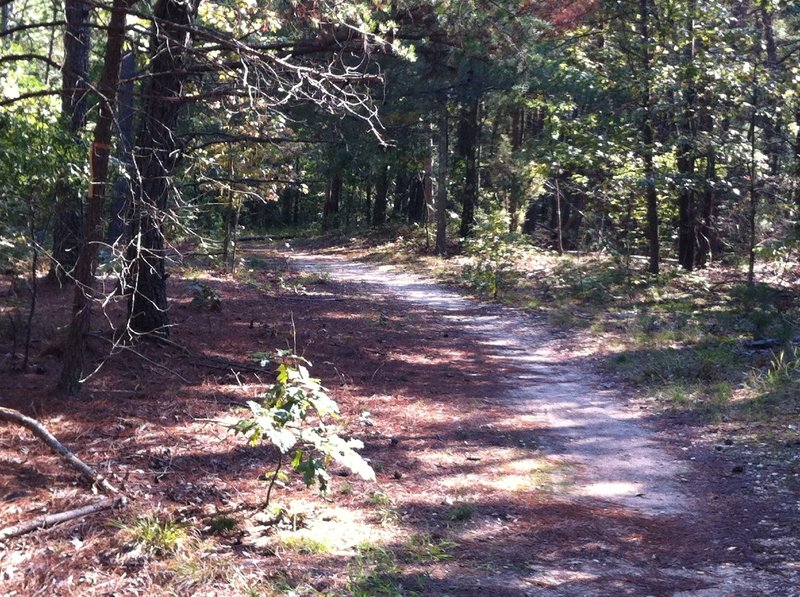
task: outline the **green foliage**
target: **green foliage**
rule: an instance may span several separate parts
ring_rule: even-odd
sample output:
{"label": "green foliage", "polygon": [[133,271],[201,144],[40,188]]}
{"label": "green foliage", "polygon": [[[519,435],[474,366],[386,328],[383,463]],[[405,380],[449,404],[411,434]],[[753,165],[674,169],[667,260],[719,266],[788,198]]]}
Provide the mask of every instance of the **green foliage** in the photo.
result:
{"label": "green foliage", "polygon": [[[346,440],[339,435],[337,427],[327,421],[338,417],[339,409],[337,404],[329,395],[318,379],[312,378],[308,373],[309,361],[288,351],[280,350],[269,356],[259,352],[255,356],[263,367],[268,361],[267,356],[279,363],[276,376],[276,383],[264,394],[260,402],[248,401],[249,415],[230,427],[235,433],[244,435],[251,446],[265,442],[276,447],[282,455],[291,454],[290,467],[302,475],[305,483],[309,487],[318,482],[321,491],[326,491],[329,483],[328,466],[333,461],[340,463],[366,480],[375,480],[374,472],[367,462],[356,450],[363,448],[363,443],[355,439]],[[267,473],[271,481],[275,481],[279,471]]]}
{"label": "green foliage", "polygon": [[305,536],[286,536],[281,538],[280,542],[285,548],[300,554],[308,554],[317,555],[330,552],[331,548],[327,543]]}
{"label": "green foliage", "polygon": [[509,218],[506,212],[498,210],[487,212],[478,212],[473,230],[473,237],[466,241],[466,252],[472,259],[472,263],[465,266],[462,273],[471,286],[480,292],[488,294],[496,299],[514,274],[514,268],[520,252],[520,242],[517,235],[509,232]]}
{"label": "green foliage", "polygon": [[199,281],[190,283],[189,288],[192,292],[193,296],[191,303],[192,307],[200,310],[215,311],[221,310],[222,304],[222,299],[216,291],[208,285]]}
{"label": "green foliage", "polygon": [[401,597],[408,594],[399,579],[400,575],[400,569],[395,555],[391,549],[370,544],[362,544],[357,549],[356,555],[349,568],[347,592],[354,597],[371,597],[375,596],[390,597]]}

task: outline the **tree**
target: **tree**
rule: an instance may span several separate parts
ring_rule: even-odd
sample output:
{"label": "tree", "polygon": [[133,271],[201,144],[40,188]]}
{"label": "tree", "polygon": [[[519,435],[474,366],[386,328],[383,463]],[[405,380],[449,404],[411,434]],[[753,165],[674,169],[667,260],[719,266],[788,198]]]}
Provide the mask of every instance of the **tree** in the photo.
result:
{"label": "tree", "polygon": [[[83,0],[65,0],[64,7],[66,25],[63,38],[64,60],[62,71],[62,118],[65,128],[77,138],[84,130],[87,118],[89,87],[89,56],[91,44],[90,5]],[[60,180],[56,190],[55,222],[53,234],[53,244],[50,277],[57,279],[61,282],[67,281],[77,262],[82,240],[81,217],[83,209],[82,190],[73,187],[65,178]]]}
{"label": "tree", "polygon": [[76,284],[71,318],[65,342],[64,360],[58,387],[69,395],[77,394],[84,373],[86,342],[86,336],[90,327],[94,280],[99,246],[104,239],[102,222],[112,139],[115,104],[125,33],[127,10],[135,0],[114,0],[110,12],[103,68],[98,88],[100,102],[90,154],[90,174],[87,207],[84,219],[84,240],[79,254],[74,276]]}

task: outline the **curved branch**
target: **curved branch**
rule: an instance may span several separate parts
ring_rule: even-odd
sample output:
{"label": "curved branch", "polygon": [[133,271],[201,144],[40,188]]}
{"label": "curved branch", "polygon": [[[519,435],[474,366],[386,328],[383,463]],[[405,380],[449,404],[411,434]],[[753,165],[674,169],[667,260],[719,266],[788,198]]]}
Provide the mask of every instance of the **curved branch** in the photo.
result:
{"label": "curved branch", "polygon": [[79,472],[86,480],[110,493],[120,493],[105,478],[79,459],[54,436],[38,421],[24,415],[18,411],[0,406],[0,420],[22,426],[26,428],[71,466]]}

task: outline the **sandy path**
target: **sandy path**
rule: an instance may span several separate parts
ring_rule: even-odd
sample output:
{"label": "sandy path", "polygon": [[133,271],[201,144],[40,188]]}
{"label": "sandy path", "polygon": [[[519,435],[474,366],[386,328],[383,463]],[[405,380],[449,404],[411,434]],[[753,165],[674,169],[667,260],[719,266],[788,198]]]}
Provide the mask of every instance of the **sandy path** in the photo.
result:
{"label": "sandy path", "polygon": [[[540,444],[543,450],[571,464],[561,474],[569,477],[562,485],[568,499],[591,505],[610,505],[654,519],[677,519],[702,525],[705,518],[702,496],[692,497],[685,490],[686,460],[679,460],[678,448],[660,445],[638,408],[627,404],[620,392],[603,383],[580,358],[570,355],[541,321],[502,307],[485,305],[446,289],[432,281],[389,267],[351,262],[337,256],[296,253],[289,258],[294,269],[329,275],[333,280],[361,285],[360,294],[389,298],[432,311],[483,346],[491,359],[513,366],[516,376],[507,386],[500,398],[512,412],[535,417],[547,429]],[[661,589],[653,594],[709,596],[742,595],[800,595],[796,585],[780,571],[754,569],[751,564],[717,563],[685,561],[673,570],[658,570],[667,578],[694,579],[702,588],[680,592]],[[629,574],[645,578],[650,572],[636,569],[625,561],[600,563],[595,560],[573,565],[573,570],[550,570],[531,582],[537,585],[556,574],[573,574],[575,567],[597,579]],[[595,591],[588,592],[541,588],[507,594],[534,595],[609,595],[637,593]],[[716,550],[709,538],[709,550]]]}
{"label": "sandy path", "polygon": [[477,302],[445,289],[434,282],[389,268],[350,262],[328,256],[296,255],[291,258],[292,267],[327,274],[338,280],[369,285],[369,293],[390,294],[396,299],[439,312],[443,320],[473,336],[489,352],[490,358],[513,364],[519,372],[511,390],[500,398],[516,410],[540,418],[551,432],[545,439],[547,450],[573,465],[574,477],[566,487],[573,496],[599,499],[652,515],[685,513],[691,511],[687,496],[679,489],[679,478],[684,470],[675,457],[657,445],[639,419],[640,411],[625,406],[618,392],[603,387],[599,379],[585,367],[580,367],[555,350],[552,337],[538,321],[496,306],[486,306],[475,313]]}

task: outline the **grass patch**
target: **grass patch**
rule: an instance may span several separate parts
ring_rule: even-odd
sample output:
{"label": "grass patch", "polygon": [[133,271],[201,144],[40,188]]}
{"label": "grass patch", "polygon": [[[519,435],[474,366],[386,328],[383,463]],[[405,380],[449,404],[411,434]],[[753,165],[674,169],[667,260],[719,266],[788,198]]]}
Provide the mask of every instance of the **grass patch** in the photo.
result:
{"label": "grass patch", "polygon": [[474,505],[466,503],[460,503],[453,506],[448,513],[448,520],[452,522],[464,522],[472,518],[475,511]]}
{"label": "grass patch", "polygon": [[394,551],[386,547],[369,543],[365,543],[358,546],[355,556],[348,569],[347,594],[353,597],[396,597],[417,595],[424,589],[425,579],[420,575],[404,575],[397,557]]}
{"label": "grass patch", "polygon": [[438,562],[449,560],[453,557],[451,553],[452,549],[457,546],[457,543],[443,538],[437,538],[428,533],[414,535],[407,540],[403,546],[404,558],[419,564]]}
{"label": "grass patch", "polygon": [[184,546],[190,538],[187,526],[169,519],[161,519],[155,515],[149,515],[135,519],[129,523],[118,523],[117,525],[123,532],[127,540],[132,546],[134,551],[150,555],[174,554]]}
{"label": "grass patch", "polygon": [[301,554],[309,554],[316,555],[329,553],[332,547],[327,543],[307,536],[299,535],[286,535],[278,538],[279,543],[285,548],[290,551]]}

